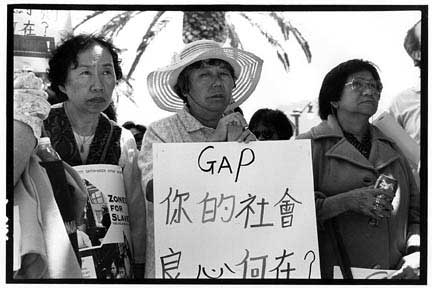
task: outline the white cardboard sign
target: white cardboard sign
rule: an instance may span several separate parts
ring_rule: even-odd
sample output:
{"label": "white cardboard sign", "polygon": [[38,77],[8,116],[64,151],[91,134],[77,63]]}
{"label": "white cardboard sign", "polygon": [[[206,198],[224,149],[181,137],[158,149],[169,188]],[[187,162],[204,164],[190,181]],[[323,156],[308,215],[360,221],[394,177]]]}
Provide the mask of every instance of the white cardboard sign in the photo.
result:
{"label": "white cardboard sign", "polygon": [[246,144],[234,142],[157,144],[153,145],[155,256],[156,278],[192,278],[196,279],[243,278],[256,279],[260,278],[297,279],[320,278],[319,259],[310,145],[309,139],[295,141],[278,141],[256,142]]}
{"label": "white cardboard sign", "polygon": [[81,232],[88,233],[93,232],[88,235],[92,242],[90,247],[82,247],[79,249],[82,262],[82,272],[84,278],[93,278],[104,279],[121,277],[117,275],[117,271],[115,275],[109,272],[114,262],[126,269],[125,278],[131,277],[132,271],[129,259],[133,256],[130,247],[132,247],[129,223],[129,215],[126,195],[124,187],[122,168],[116,165],[102,164],[86,165],[74,166],[74,168],[80,175],[83,180],[89,194],[89,198],[84,222],[87,230]]}

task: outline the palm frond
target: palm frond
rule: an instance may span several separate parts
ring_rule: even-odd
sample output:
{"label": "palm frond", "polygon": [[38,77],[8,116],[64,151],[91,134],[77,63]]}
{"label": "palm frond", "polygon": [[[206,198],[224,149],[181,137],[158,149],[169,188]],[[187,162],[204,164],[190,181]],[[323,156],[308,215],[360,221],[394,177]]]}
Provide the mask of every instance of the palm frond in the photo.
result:
{"label": "palm frond", "polygon": [[289,38],[290,26],[287,25],[282,17],[274,12],[270,12],[269,16],[274,19],[277,23],[283,35],[285,40],[289,40]]}
{"label": "palm frond", "polygon": [[306,56],[308,63],[312,62],[311,61],[312,56],[308,42],[305,39],[302,35],[298,30],[297,28],[293,27],[292,26],[291,30],[297,40],[300,44]]}
{"label": "palm frond", "polygon": [[141,42],[138,47],[136,52],[136,56],[127,75],[126,79],[127,81],[132,78],[131,77],[135,70],[137,65],[139,62],[142,55],[149,44],[154,38],[166,25],[169,21],[170,20],[164,20],[158,21],[165,12],[166,11],[159,11],[155,16],[149,26],[146,32],[143,37]]}
{"label": "palm frond", "polygon": [[243,46],[237,33],[233,24],[232,24],[227,21],[228,31],[228,37],[230,41],[230,46],[234,48],[244,49],[243,48]]}
{"label": "palm frond", "polygon": [[277,51],[277,55],[279,60],[281,61],[284,66],[284,69],[287,71],[289,71],[289,64],[290,66],[289,62],[288,55],[286,52],[280,53],[282,52]]}
{"label": "palm frond", "polygon": [[111,40],[113,39],[113,37],[118,35],[118,34],[131,19],[135,16],[142,12],[143,11],[127,11],[116,15],[108,22],[101,28],[100,33],[104,36]]}
{"label": "palm frond", "polygon": [[285,40],[288,40],[290,30],[293,33],[297,41],[300,45],[307,59],[308,63],[312,62],[311,61],[312,56],[308,42],[306,40],[299,31],[296,27],[295,27],[288,21],[282,16],[272,11],[269,15],[277,22],[279,27],[281,31],[284,36]]}
{"label": "palm frond", "polygon": [[125,97],[131,101],[132,103],[136,105],[136,103],[134,99],[133,98],[133,88],[132,84],[128,81],[124,79],[120,79],[116,86],[115,93],[116,103],[118,103],[120,97]]}
{"label": "palm frond", "polygon": [[274,38],[271,34],[264,30],[264,29],[261,25],[254,21],[247,15],[244,13],[240,13],[240,15],[244,18],[254,27],[258,29],[258,30],[276,50],[278,58],[282,63],[284,67],[284,68],[288,73],[289,69],[289,63],[288,54],[284,47],[280,44],[278,40]]}
{"label": "palm frond", "polygon": [[74,31],[80,26],[86,22],[103,13],[107,11],[103,11],[97,10],[99,11],[95,11],[91,14],[87,16],[79,23],[73,27],[72,31]]}

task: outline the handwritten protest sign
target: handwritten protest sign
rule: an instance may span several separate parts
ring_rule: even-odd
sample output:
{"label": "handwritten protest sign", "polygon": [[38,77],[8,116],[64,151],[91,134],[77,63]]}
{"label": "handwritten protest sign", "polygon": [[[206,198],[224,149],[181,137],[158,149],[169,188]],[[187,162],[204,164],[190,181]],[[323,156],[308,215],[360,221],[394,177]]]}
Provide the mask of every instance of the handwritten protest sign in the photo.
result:
{"label": "handwritten protest sign", "polygon": [[263,278],[296,279],[320,278],[319,262],[310,145],[309,139],[298,141],[280,141],[258,142],[246,144],[236,143],[194,143],[154,144],[154,189],[155,265],[157,278]]}
{"label": "handwritten protest sign", "polygon": [[27,9],[13,9],[13,40],[14,70],[30,70],[34,72],[46,82],[46,72],[48,68],[48,60],[51,56],[51,52],[68,31],[72,31],[70,11]]}
{"label": "handwritten protest sign", "polygon": [[28,36],[42,36],[46,37],[50,36],[55,37],[59,32],[58,30],[62,28],[66,23],[67,17],[70,13],[69,11],[55,10],[24,9],[13,9],[13,30],[14,34]]}
{"label": "handwritten protest sign", "polygon": [[[131,264],[132,258],[130,248],[131,246],[128,209],[127,200],[124,189],[124,185],[121,167],[115,165],[99,164],[89,165],[75,166],[74,168],[82,177],[88,192],[89,199],[84,218],[85,225],[79,228],[78,239],[80,255],[82,260],[82,273],[85,278],[120,278],[118,272],[122,270],[121,278],[132,278]],[[91,243],[91,247],[86,244],[85,238],[90,238]]]}

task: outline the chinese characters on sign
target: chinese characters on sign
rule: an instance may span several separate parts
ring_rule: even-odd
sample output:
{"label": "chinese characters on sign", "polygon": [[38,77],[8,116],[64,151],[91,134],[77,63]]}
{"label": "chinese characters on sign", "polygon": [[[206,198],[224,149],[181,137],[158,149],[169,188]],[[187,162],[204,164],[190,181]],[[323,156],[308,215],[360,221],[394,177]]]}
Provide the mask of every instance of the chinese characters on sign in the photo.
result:
{"label": "chinese characters on sign", "polygon": [[20,9],[14,9],[14,21],[13,19],[14,34],[26,36],[41,36],[45,37],[52,36],[62,27],[64,20],[64,16],[65,12],[58,11],[54,10]]}
{"label": "chinese characters on sign", "polygon": [[281,279],[320,278],[318,247],[316,231],[314,196],[309,141],[285,141],[259,142],[246,144],[232,143],[194,143],[156,144],[154,148],[154,192],[155,252],[156,277],[167,279],[185,278],[204,279],[237,278],[259,279],[266,278]]}
{"label": "chinese characters on sign", "polygon": [[[226,223],[232,221],[236,205],[236,199],[235,195],[226,196],[222,194],[217,197],[209,197],[209,192],[207,192],[204,198],[199,203],[189,203],[190,192],[180,193],[177,188],[173,194],[173,188],[170,186],[168,196],[158,204],[165,204],[166,208],[166,219],[165,223],[168,225],[173,225],[177,223],[181,223],[182,219],[191,223],[199,221],[203,224],[209,222],[221,221]],[[233,219],[243,217],[244,221],[244,228],[255,228],[267,226],[274,226],[276,223],[264,223],[264,213],[265,209],[272,209],[269,202],[263,197],[260,201],[256,201],[256,195],[248,194],[246,199],[239,199],[237,206],[239,210]],[[302,203],[296,200],[288,193],[289,189],[288,187],[282,197],[273,207],[279,205],[281,218],[280,224],[282,228],[287,228],[292,226],[293,219],[294,215],[293,211],[296,204],[301,205]],[[189,209],[195,209],[198,205],[202,211],[201,217],[192,221],[188,214],[187,209],[191,206],[196,206]],[[250,224],[250,218],[258,219],[254,224]],[[218,218],[215,216],[220,214],[224,215]]]}
{"label": "chinese characters on sign", "polygon": [[[282,254],[274,258],[275,268],[267,267],[268,259],[268,255],[264,255],[252,257],[247,249],[245,249],[245,254],[243,258],[239,263],[232,265],[232,269],[227,263],[223,263],[223,267],[208,269],[200,264],[197,265],[198,272],[195,278],[198,279],[218,279],[223,277],[230,278],[235,278],[240,276],[242,278],[250,278],[263,279],[272,276],[277,279],[290,279],[290,272],[296,270],[289,261],[288,257],[293,256],[295,252],[287,253],[286,249],[283,249]],[[162,271],[162,278],[167,279],[176,279],[180,277],[181,261],[181,251],[174,252],[170,247],[169,252],[165,255],[160,256]],[[305,256],[305,260],[310,253],[315,260],[315,255],[313,251],[309,250]]]}

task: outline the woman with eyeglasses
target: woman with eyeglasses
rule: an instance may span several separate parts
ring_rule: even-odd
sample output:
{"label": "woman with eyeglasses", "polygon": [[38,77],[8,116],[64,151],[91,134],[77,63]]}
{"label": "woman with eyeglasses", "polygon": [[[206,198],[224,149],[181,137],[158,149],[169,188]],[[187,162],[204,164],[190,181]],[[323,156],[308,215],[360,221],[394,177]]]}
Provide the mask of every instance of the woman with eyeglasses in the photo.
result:
{"label": "woman with eyeglasses", "polygon": [[279,110],[276,110],[264,108],[256,111],[251,118],[249,125],[249,130],[256,136],[259,141],[272,140],[286,140],[290,139],[293,135],[293,124],[283,112]]}
{"label": "woman with eyeglasses", "polygon": [[[311,139],[314,180],[321,270],[322,278],[332,279],[334,266],[340,266],[344,278],[352,278],[350,267],[397,270],[388,274],[388,278],[399,279],[415,279],[419,277],[420,245],[419,225],[420,221],[419,200],[419,193],[408,163],[395,143],[369,122],[370,117],[376,113],[382,88],[379,75],[374,64],[358,59],[353,59],[340,64],[331,70],[324,78],[319,95],[319,114],[322,122],[307,132],[298,136],[297,139]],[[393,191],[374,187],[375,182],[382,173],[396,180],[399,187]]]}

